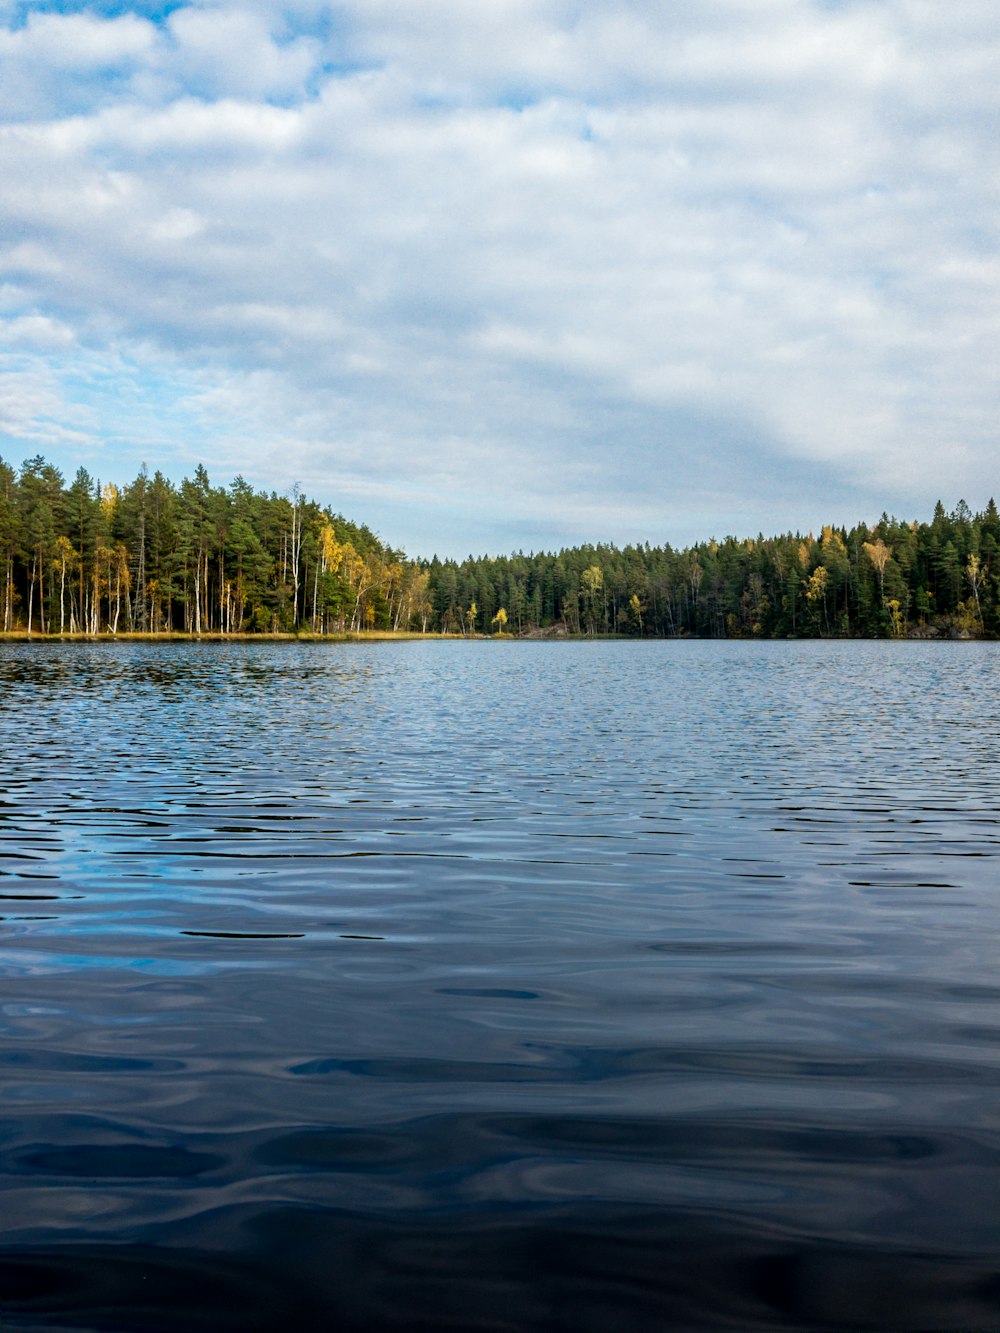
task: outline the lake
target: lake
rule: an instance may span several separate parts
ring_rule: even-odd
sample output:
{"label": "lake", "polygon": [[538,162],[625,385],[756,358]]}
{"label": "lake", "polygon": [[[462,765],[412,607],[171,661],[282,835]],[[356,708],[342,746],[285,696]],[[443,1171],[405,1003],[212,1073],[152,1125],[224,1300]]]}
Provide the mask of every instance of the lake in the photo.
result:
{"label": "lake", "polygon": [[376,1330],[995,1329],[1000,1326],[1000,644],[884,642],[479,642],[0,644],[0,1170],[0,1308],[3,1328],[189,1331],[301,1328]]}

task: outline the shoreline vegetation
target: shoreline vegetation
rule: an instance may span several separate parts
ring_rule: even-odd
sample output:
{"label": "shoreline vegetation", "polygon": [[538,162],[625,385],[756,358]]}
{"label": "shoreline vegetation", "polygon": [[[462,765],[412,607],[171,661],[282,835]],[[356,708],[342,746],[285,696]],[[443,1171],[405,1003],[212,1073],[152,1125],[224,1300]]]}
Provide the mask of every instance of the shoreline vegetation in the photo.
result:
{"label": "shoreline vegetation", "polygon": [[[615,642],[664,640],[667,636],[615,634],[570,634],[561,625],[552,629],[517,633],[461,633],[448,631],[368,630],[321,633],[308,631],[231,633],[218,631],[189,632],[173,630],[157,632],[150,631],[46,632],[22,628],[0,632],[0,644],[30,643],[34,644],[173,643],[229,644],[256,643],[316,644],[466,641],[498,643],[535,642]],[[999,635],[960,632],[940,633],[910,633],[893,637],[902,642],[995,641]],[[800,640],[863,637],[801,634],[796,636],[734,636],[764,642],[786,642]],[[708,637],[689,635],[674,635],[676,641]]]}
{"label": "shoreline vegetation", "polygon": [[144,469],[127,485],[100,484],[82,467],[70,483],[39,454],[15,468],[0,458],[0,640],[196,640],[355,641],[419,638],[843,638],[994,639],[1000,636],[1000,518],[993,500],[975,514],[963,500],[949,513],[939,501],[928,521],[890,519],[801,533],[709,540],[687,547],[597,544],[529,554],[422,560],[411,559],[366,528],[307,498],[296,485],[284,495],[256,491],[239,476],[227,487],[213,486],[203,466],[179,484]]}

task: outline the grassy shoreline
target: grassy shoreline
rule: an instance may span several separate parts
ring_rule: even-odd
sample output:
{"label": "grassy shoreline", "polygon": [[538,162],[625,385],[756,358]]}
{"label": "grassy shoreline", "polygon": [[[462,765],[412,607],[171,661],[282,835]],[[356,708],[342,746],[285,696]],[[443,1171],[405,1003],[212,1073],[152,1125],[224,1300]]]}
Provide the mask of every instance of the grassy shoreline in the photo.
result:
{"label": "grassy shoreline", "polygon": [[[701,636],[681,635],[671,637],[598,634],[594,635],[539,632],[497,634],[376,630],[318,634],[304,631],[300,633],[223,633],[215,631],[198,634],[179,631],[100,633],[42,632],[19,630],[0,631],[0,643],[74,643],[78,644],[143,642],[148,643],[345,643],[423,641],[538,642],[595,642],[624,641],[637,643],[701,641],[734,642],[857,642],[872,641],[866,636],[797,636],[737,637],[726,640],[709,640]],[[997,642],[996,636],[991,634],[913,632],[896,638],[884,637],[883,642]]]}

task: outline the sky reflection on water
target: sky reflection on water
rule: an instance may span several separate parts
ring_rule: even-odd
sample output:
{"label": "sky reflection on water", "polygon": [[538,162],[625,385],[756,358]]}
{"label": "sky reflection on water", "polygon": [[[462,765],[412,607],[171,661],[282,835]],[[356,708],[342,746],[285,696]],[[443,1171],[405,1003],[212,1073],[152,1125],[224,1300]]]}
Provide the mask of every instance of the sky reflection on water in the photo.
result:
{"label": "sky reflection on water", "polygon": [[5,1320],[84,1328],[269,1327],[282,1298],[289,1318],[361,1328],[663,1328],[970,1328],[1000,1323],[997,908],[997,745],[996,645],[871,643],[414,643],[365,645],[0,645],[0,969],[0,1096],[5,1200],[0,1285]]}

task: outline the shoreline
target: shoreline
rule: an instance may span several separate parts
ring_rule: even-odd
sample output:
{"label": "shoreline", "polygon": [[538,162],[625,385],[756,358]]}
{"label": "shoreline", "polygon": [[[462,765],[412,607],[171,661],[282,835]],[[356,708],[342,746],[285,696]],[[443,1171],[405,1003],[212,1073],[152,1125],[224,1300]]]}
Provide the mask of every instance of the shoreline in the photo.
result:
{"label": "shoreline", "polygon": [[923,643],[998,642],[994,635],[952,635],[917,632],[894,637],[798,635],[794,636],[752,636],[711,639],[696,635],[657,636],[565,634],[534,630],[519,634],[463,634],[452,632],[431,632],[376,630],[318,634],[309,632],[239,633],[206,632],[199,634],[180,631],[100,633],[40,632],[22,629],[0,632],[0,643],[39,644],[136,643],[341,643],[428,641],[531,642],[728,642],[737,643],[820,642],[918,642]]}

